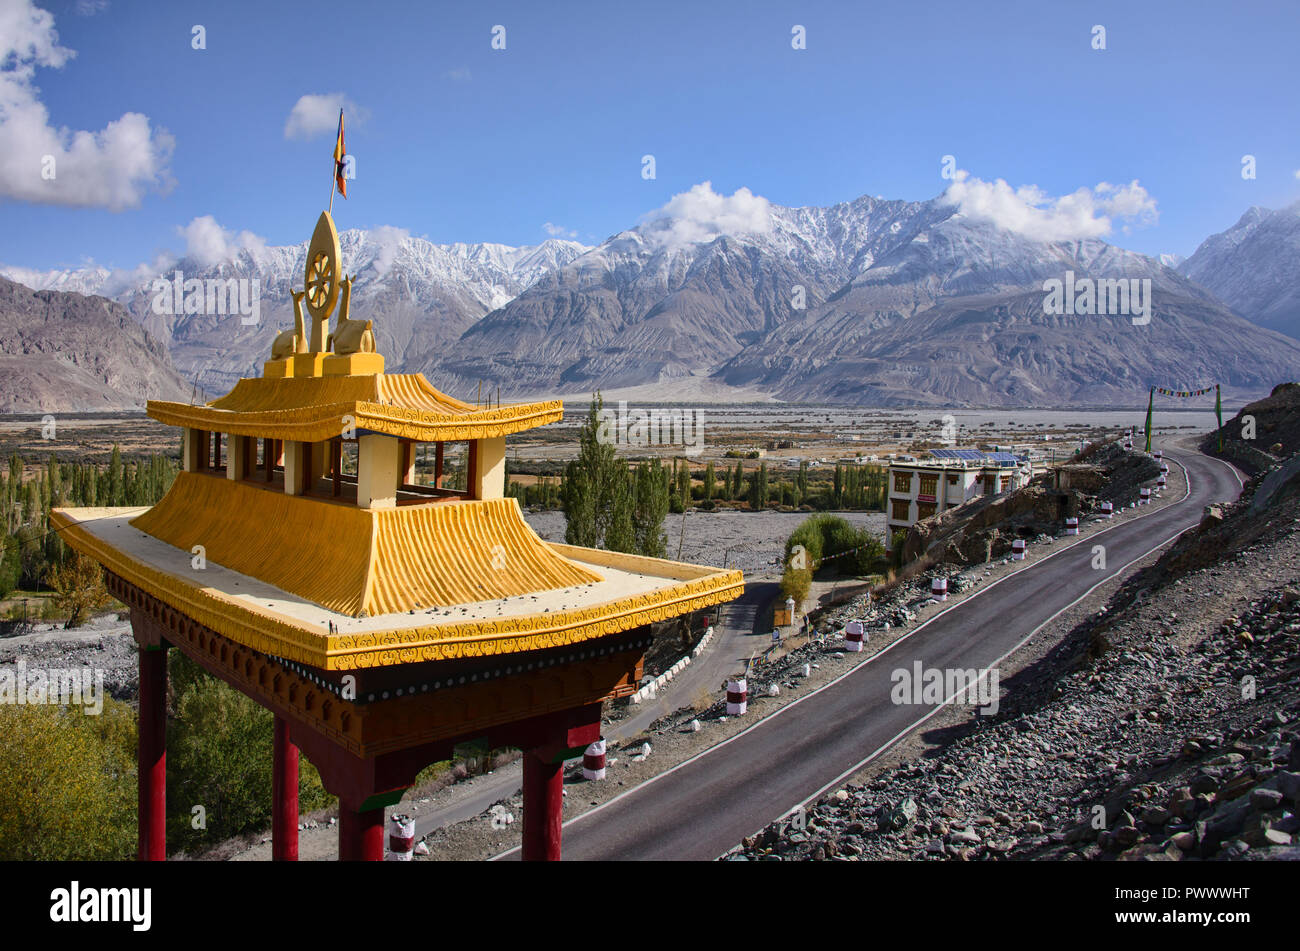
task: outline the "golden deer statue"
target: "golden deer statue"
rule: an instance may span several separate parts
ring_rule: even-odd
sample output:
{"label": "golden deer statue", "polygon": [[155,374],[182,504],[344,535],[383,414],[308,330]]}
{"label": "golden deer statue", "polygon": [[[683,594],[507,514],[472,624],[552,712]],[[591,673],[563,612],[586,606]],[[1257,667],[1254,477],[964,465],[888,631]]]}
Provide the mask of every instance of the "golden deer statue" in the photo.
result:
{"label": "golden deer statue", "polygon": [[294,329],[283,331],[274,338],[272,349],[272,359],[277,360],[308,351],[308,343],[306,335],[302,303],[306,291],[290,291],[293,299],[294,321]]}
{"label": "golden deer statue", "polygon": [[328,338],[327,349],[332,349],[336,355],[348,355],[356,353],[372,353],[377,351],[371,321],[352,320],[349,316],[352,278],[346,276],[340,283],[341,293],[338,317],[334,331]]}

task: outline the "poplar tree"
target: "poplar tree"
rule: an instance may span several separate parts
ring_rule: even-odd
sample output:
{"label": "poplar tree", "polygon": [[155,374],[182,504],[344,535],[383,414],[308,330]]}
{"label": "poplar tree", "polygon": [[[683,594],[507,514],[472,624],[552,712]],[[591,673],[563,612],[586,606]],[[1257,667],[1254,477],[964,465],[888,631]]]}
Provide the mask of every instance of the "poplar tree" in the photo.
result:
{"label": "poplar tree", "polygon": [[635,482],[633,516],[637,552],[650,557],[666,557],[667,545],[663,524],[669,509],[669,487],[668,473],[657,459],[650,463],[642,463],[638,465],[634,475]]}
{"label": "poplar tree", "polygon": [[603,408],[603,399],[598,391],[593,396],[587,420],[579,431],[579,456],[566,466],[561,498],[566,520],[565,541],[573,545],[626,551],[634,538],[631,526],[631,493],[627,463],[618,458],[614,445],[600,439],[600,415]]}

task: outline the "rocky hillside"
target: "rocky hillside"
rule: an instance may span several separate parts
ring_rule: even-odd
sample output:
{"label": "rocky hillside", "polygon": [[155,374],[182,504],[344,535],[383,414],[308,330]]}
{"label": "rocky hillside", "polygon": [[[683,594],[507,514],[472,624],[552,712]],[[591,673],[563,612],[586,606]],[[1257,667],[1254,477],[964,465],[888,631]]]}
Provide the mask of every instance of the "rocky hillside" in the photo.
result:
{"label": "rocky hillside", "polygon": [[1101,611],[1081,623],[1047,658],[1015,677],[996,716],[958,719],[932,754],[881,773],[864,785],[841,788],[808,811],[806,830],[775,823],[735,851],[730,858],[767,859],[1075,860],[1300,859],[1300,680],[1300,478],[1291,477],[1263,498],[1265,478],[1256,478],[1232,507],[1212,507],[1198,529],[1183,536],[1156,564],[1132,577]]}
{"label": "rocky hillside", "polygon": [[174,367],[165,347],[151,337],[121,305],[101,297],[52,291],[36,291],[0,277],[0,412],[21,413],[110,411],[142,408],[148,398],[189,399],[194,389]]}
{"label": "rocky hillside", "polygon": [[1296,288],[1295,275],[1300,262],[1300,201],[1277,211],[1256,207],[1250,208],[1232,228],[1208,238],[1177,268],[1180,272],[1211,291],[1240,315],[1261,326],[1275,330],[1294,338],[1300,338],[1300,290]]}
{"label": "rocky hillside", "polygon": [[1282,460],[1300,458],[1300,383],[1290,382],[1277,385],[1266,398],[1247,404],[1221,428],[1210,433],[1201,443],[1202,451],[1216,455],[1222,446],[1222,455],[1252,473],[1268,469]]}

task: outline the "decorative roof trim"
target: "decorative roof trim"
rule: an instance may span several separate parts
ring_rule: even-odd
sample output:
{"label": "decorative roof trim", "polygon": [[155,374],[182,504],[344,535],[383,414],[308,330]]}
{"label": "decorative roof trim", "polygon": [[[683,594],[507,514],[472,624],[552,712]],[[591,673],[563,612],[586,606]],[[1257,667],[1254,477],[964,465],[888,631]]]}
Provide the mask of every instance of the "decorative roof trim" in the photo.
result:
{"label": "decorative roof trim", "polygon": [[[222,635],[261,652],[327,670],[347,670],[483,656],[517,654],[575,644],[677,616],[734,599],[743,593],[743,576],[739,570],[720,570],[655,591],[587,608],[504,618],[330,635],[277,612],[255,608],[224,593],[139,562],[92,534],[68,510],[54,509],[49,517],[68,545],[101,563],[106,569]],[[579,551],[595,560],[612,553],[556,545],[560,553]],[[643,558],[660,566],[658,574],[669,575],[678,563]]]}

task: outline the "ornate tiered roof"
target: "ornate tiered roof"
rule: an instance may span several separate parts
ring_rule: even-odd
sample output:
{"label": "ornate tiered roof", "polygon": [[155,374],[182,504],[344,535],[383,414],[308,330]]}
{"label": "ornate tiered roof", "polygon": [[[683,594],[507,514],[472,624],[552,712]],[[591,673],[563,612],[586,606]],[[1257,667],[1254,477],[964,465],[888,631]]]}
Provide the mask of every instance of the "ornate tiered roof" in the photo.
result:
{"label": "ornate tiered roof", "polygon": [[230,393],[205,405],[152,400],[147,403],[147,414],[166,424],[225,433],[287,440],[318,441],[338,436],[348,426],[407,439],[430,441],[456,441],[504,436],[563,419],[563,403],[559,400],[478,407],[441,393],[420,374],[377,374],[240,379]]}
{"label": "ornate tiered roof", "polygon": [[[230,393],[203,405],[150,400],[148,415],[186,430],[184,469],[164,498],[152,508],[56,509],[51,519],[69,545],[91,556],[120,579],[239,645],[324,671],[352,670],[538,651],[599,639],[736,598],[744,589],[741,572],[545,542],[528,526],[515,499],[504,496],[504,436],[562,419],[561,400],[478,407],[441,393],[420,374],[385,374],[370,322],[350,319],[350,280],[337,281],[338,237],[326,212],[309,249],[305,292],[295,292],[295,328],[276,337],[262,378],[241,379]],[[449,442],[470,442],[466,491],[409,484],[417,442]],[[341,445],[358,442],[358,475],[342,476]],[[336,297],[341,305],[334,331],[326,334]],[[262,440],[264,477],[255,466],[257,439]],[[224,468],[219,465],[222,434],[230,443]],[[304,299],[314,321],[309,333],[301,308]],[[215,460],[209,450],[211,433],[217,435]]]}

